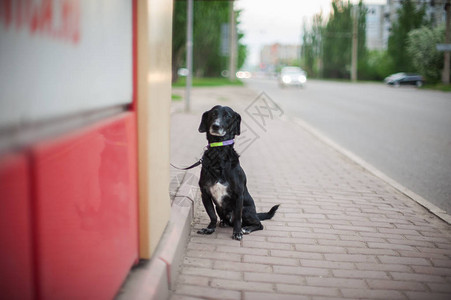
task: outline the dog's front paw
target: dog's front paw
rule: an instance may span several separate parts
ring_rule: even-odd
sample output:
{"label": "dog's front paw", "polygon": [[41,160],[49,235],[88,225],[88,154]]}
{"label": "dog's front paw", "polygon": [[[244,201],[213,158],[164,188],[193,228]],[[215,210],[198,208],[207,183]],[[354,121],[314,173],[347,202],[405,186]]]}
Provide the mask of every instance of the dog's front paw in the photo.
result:
{"label": "dog's front paw", "polygon": [[240,241],[242,239],[243,235],[243,233],[241,232],[236,233],[234,232],[232,236],[233,239]]}
{"label": "dog's front paw", "polygon": [[249,228],[245,227],[242,228],[242,233],[245,234],[250,234],[251,232],[251,230]]}
{"label": "dog's front paw", "polygon": [[214,231],[215,233],[215,228],[203,228],[200,230],[196,232],[199,234],[208,235],[213,233]]}

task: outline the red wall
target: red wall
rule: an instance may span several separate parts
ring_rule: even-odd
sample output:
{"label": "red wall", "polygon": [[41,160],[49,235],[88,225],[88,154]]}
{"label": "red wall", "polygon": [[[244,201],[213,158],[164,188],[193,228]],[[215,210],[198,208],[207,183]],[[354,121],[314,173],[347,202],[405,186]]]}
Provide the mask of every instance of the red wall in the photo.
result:
{"label": "red wall", "polygon": [[134,112],[125,112],[120,115],[56,139],[35,144],[29,153],[3,157],[0,166],[1,223],[0,230],[0,294],[7,299],[41,299],[113,299],[133,264],[138,258],[137,181],[136,121]]}
{"label": "red wall", "polygon": [[13,154],[0,157],[0,266],[0,292],[1,298],[8,299],[31,299],[34,294],[33,283],[32,243],[30,211],[30,196],[29,163],[28,158],[26,154]]}
{"label": "red wall", "polygon": [[[136,0],[132,0],[132,82],[132,104],[127,100],[130,111],[54,138],[40,141],[26,147],[19,152],[0,153],[0,299],[113,299],[138,256],[137,134],[135,104],[136,98],[137,38]],[[39,35],[41,43],[55,43],[44,35]],[[38,73],[39,78],[52,71],[46,68]],[[117,104],[113,99],[109,99],[107,107]],[[88,13],[81,21],[91,22]],[[14,100],[5,98],[7,104],[14,105]],[[91,8],[96,6],[85,5],[80,8]],[[25,120],[21,114],[19,125]],[[105,92],[109,92],[112,87],[111,83]],[[26,37],[20,42],[29,43]],[[34,93],[30,101],[36,101]],[[78,6],[79,0],[71,1]],[[79,112],[70,110],[71,115]],[[52,53],[49,60],[55,60]],[[45,92],[53,90],[42,88]],[[65,96],[60,101],[67,101]]]}

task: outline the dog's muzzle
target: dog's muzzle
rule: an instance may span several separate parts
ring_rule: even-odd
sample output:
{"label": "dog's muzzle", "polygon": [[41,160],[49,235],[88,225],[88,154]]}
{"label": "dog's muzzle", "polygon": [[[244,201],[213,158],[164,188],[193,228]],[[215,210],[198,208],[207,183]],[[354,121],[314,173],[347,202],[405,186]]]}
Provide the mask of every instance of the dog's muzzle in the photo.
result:
{"label": "dog's muzzle", "polygon": [[215,121],[210,127],[209,132],[211,135],[216,136],[223,136],[227,133],[226,132],[223,127],[222,127],[218,121]]}

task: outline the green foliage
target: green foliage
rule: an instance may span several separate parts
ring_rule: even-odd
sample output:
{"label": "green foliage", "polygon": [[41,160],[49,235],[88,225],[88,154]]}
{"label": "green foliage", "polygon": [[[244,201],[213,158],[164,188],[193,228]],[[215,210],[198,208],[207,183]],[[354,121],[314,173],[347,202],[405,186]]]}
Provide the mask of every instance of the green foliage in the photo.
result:
{"label": "green foliage", "polygon": [[322,46],[321,43],[322,37],[322,33],[324,29],[322,12],[313,17],[313,22],[312,27],[310,31],[306,28],[306,24],[304,22],[303,33],[303,41],[301,50],[302,56],[301,61],[301,65],[310,77],[320,77],[321,65]]}
{"label": "green foliage", "polygon": [[185,1],[174,1],[173,25],[172,42],[172,83],[177,79],[177,70],[185,64],[186,49],[187,13],[186,9],[187,5]]}
{"label": "green foliage", "polygon": [[[226,1],[194,1],[193,12],[193,72],[196,76],[200,77],[204,76],[209,77],[220,77],[221,71],[228,68],[228,58],[221,55],[220,51],[221,35],[221,24],[229,22],[229,3]],[[175,1],[173,19],[173,47],[172,51],[173,65],[173,81],[177,80],[177,70],[185,65],[186,47],[186,9],[187,1]],[[241,67],[244,62],[247,53],[246,46],[238,42],[238,67]],[[243,37],[242,33],[238,31],[238,41]],[[236,11],[237,25],[240,11]]]}
{"label": "green foliage", "polygon": [[392,65],[391,58],[388,56],[387,51],[379,50],[373,50],[368,52],[367,58],[363,67],[366,68],[363,77],[359,79],[378,80],[382,80],[390,74],[392,73]]}
{"label": "green foliage", "polygon": [[171,97],[172,101],[180,101],[184,98],[183,97],[177,94],[172,94]]}
{"label": "green foliage", "polygon": [[[208,87],[227,86],[231,85],[238,86],[244,86],[243,82],[239,80],[231,81],[229,79],[225,78],[200,78],[194,77],[192,82],[192,86],[195,87]],[[171,86],[176,87],[185,87],[186,83],[186,81],[185,77],[181,77]]]}
{"label": "green foliage", "polygon": [[441,71],[443,67],[443,52],[436,51],[436,43],[443,43],[445,29],[443,25],[433,29],[427,27],[423,27],[413,30],[408,33],[407,48],[407,52],[411,59],[414,67],[419,73],[426,77],[427,81],[432,82],[438,82],[441,77]]}
{"label": "green foliage", "polygon": [[[434,82],[439,80],[443,63],[443,54],[434,48],[437,43],[443,42],[444,28],[432,29],[424,26],[430,25],[426,18],[425,5],[413,0],[403,0],[397,12],[397,18],[393,21],[388,42],[387,50],[379,50],[367,51],[366,46],[366,15],[367,11],[360,0],[358,7],[358,78],[362,80],[381,80],[391,74],[398,72],[418,72],[425,76],[429,82]],[[321,13],[313,17],[311,29],[304,27],[301,64],[311,77],[342,78],[349,78],[351,65],[352,37],[352,6],[349,0],[332,0],[332,11],[326,24]]]}
{"label": "green foliage", "polygon": [[[332,78],[349,78],[351,65],[352,39],[352,28],[353,24],[352,11],[353,7],[349,1],[335,0],[332,3],[332,11],[324,31],[324,44],[323,48],[324,70],[324,76]],[[357,55],[361,66],[364,61],[367,53],[366,46],[366,10],[361,1],[357,7],[358,37],[358,46]],[[362,67],[358,69],[359,73],[362,71]]]}
{"label": "green foliage", "polygon": [[194,74],[199,77],[204,76],[211,77],[220,76],[221,70],[226,68],[227,64],[227,58],[220,55],[221,24],[228,22],[228,10],[229,6],[228,2],[212,2],[194,1],[193,47],[193,62]]}
{"label": "green foliage", "polygon": [[392,73],[397,72],[411,72],[415,71],[411,57],[407,51],[407,45],[408,35],[411,30],[418,28],[425,24],[425,5],[418,7],[415,3],[415,1],[409,0],[402,1],[402,6],[397,10],[398,17],[392,26],[388,42],[388,47],[387,51],[392,63]]}
{"label": "green foliage", "polygon": [[[307,30],[304,26],[304,32],[302,50],[302,65],[311,77],[323,76],[327,78],[350,78],[350,72],[351,62],[352,40],[353,21],[352,12],[353,6],[350,1],[336,0],[332,0],[332,10],[327,23],[323,25],[323,18],[321,13],[314,16],[311,30]],[[359,76],[366,76],[368,69],[366,62],[367,53],[366,44],[366,10],[361,0],[357,6],[358,38],[358,70]]]}
{"label": "green foliage", "polygon": [[422,88],[426,89],[442,91],[443,92],[451,92],[451,85],[447,84],[439,83],[432,84],[426,83]]}
{"label": "green foliage", "polygon": [[349,1],[346,2],[338,0],[334,0],[332,3],[332,11],[324,31],[324,45],[323,49],[324,69],[324,76],[331,78],[343,78],[348,77],[351,58],[352,19],[351,14],[351,6]]}

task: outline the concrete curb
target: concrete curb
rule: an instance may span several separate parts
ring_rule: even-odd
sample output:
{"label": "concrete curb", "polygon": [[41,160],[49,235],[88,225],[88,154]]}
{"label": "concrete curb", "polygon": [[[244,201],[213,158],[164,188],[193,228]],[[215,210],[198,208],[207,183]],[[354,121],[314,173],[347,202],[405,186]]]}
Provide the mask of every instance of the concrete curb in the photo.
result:
{"label": "concrete curb", "polygon": [[193,208],[195,199],[197,192],[193,193],[193,188],[189,183],[183,181],[174,201],[171,208],[171,216],[157,248],[151,260],[142,261],[132,269],[116,298],[118,300],[139,299],[154,300],[168,299],[170,295],[170,291],[175,288],[175,284],[179,273],[179,267],[183,259],[188,240],[194,213]]}
{"label": "concrete curb", "polygon": [[391,178],[355,154],[339,145],[311,126],[299,118],[285,118],[286,119],[292,121],[313,135],[326,144],[350,159],[374,175],[387,183],[405,195],[425,208],[430,212],[448,224],[451,224],[451,216],[449,215],[443,210],[435,205]]}

